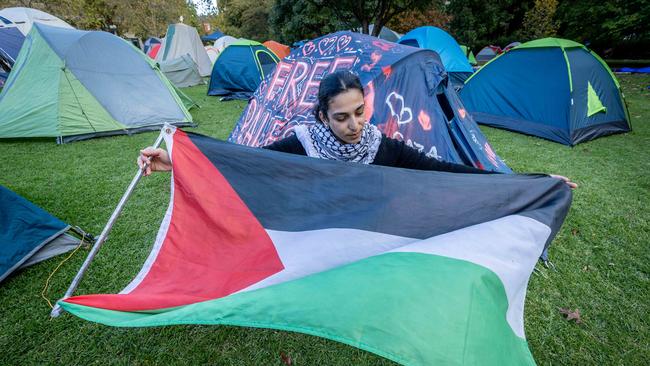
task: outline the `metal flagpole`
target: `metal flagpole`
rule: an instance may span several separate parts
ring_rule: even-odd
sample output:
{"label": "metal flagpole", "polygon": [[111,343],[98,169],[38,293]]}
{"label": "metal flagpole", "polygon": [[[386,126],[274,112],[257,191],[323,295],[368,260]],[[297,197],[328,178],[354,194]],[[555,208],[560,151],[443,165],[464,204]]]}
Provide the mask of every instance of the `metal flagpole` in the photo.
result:
{"label": "metal flagpole", "polygon": [[[69,298],[76,289],[85,272],[106,239],[114,224],[121,213],[125,205],[149,164],[148,161],[141,170],[140,168],[129,185],[100,235],[95,242],[78,272],[61,300]],[[165,134],[169,132],[169,126],[165,125],[161,130],[160,134],[154,143],[153,147],[158,148],[162,142]],[[58,317],[61,312],[61,308],[57,301],[50,314],[53,317]]]}

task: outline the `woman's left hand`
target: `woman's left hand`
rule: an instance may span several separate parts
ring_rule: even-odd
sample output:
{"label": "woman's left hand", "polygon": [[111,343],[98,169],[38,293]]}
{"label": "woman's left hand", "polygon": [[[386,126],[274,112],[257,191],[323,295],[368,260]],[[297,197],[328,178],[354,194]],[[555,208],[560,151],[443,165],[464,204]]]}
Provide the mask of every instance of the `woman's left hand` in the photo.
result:
{"label": "woman's left hand", "polygon": [[573,182],[568,178],[564,176],[551,174],[549,176],[553,178],[559,179],[563,181],[572,189],[574,189],[578,187],[578,185],[574,182]]}

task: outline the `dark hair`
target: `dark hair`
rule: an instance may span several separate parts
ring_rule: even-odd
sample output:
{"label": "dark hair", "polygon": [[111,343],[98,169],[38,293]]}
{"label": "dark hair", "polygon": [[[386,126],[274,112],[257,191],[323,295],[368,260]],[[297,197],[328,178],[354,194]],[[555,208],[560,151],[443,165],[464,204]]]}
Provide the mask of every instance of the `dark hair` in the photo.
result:
{"label": "dark hair", "polygon": [[319,112],[322,112],[326,117],[329,107],[329,103],[333,98],[342,93],[351,89],[358,89],[362,94],[364,94],[362,85],[358,76],[350,70],[343,70],[330,73],[321,80],[318,93],[318,103],[314,108],[313,112],[317,121],[320,121]]}

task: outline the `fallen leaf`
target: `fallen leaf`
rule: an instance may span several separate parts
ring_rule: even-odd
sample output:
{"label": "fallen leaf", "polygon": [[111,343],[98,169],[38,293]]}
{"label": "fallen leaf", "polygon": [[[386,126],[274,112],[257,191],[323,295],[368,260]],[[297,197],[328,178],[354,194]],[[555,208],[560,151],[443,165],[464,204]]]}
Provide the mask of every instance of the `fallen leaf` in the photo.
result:
{"label": "fallen leaf", "polygon": [[580,313],[578,308],[573,311],[567,308],[558,308],[559,312],[565,316],[567,321],[575,320],[576,325],[577,324],[581,324],[582,322],[580,317]]}
{"label": "fallen leaf", "polygon": [[290,366],[292,365],[292,361],[291,356],[286,354],[283,352],[281,352],[280,356],[282,360],[285,365]]}
{"label": "fallen leaf", "polygon": [[571,231],[572,235],[575,236],[579,233],[579,230],[577,228],[573,228]]}

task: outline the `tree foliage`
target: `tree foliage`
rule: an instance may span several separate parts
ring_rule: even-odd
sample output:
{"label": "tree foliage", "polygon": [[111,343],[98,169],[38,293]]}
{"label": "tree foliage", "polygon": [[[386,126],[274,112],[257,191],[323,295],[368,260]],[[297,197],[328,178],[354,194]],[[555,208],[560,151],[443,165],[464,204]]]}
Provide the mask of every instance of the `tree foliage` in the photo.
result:
{"label": "tree foliage", "polygon": [[275,39],[286,44],[291,44],[297,41],[307,39],[311,39],[346,28],[345,24],[337,19],[331,9],[327,8],[322,8],[312,1],[308,0],[277,0],[273,6],[270,14],[269,21],[272,33]]}
{"label": "tree foliage", "polygon": [[391,29],[399,33],[406,33],[415,28],[423,26],[435,26],[447,30],[449,26],[452,16],[446,13],[444,8],[439,1],[432,1],[424,10],[408,10],[394,17],[388,24]]}
{"label": "tree foliage", "polygon": [[532,6],[532,0],[519,1],[515,0],[451,0],[446,8],[447,13],[453,16],[450,25],[450,30],[460,43],[468,45],[477,50],[487,45],[492,44],[504,45],[519,39],[524,16]]}
{"label": "tree foliage", "polygon": [[524,40],[529,40],[555,36],[558,28],[558,23],[555,19],[555,16],[558,5],[558,0],[535,0],[534,6],[525,15],[523,23],[523,28],[521,34]]}
{"label": "tree foliage", "polygon": [[269,20],[269,15],[273,6],[274,0],[223,0],[218,3],[219,9],[217,18],[215,24],[222,32],[235,37],[241,37],[256,40],[262,42],[271,38]]}
{"label": "tree foliage", "polygon": [[369,25],[374,24],[372,35],[378,36],[382,28],[390,22],[395,17],[407,11],[422,10],[431,4],[431,0],[310,0],[319,6],[329,8],[340,21],[352,28],[360,27],[362,33],[369,34]]}
{"label": "tree foliage", "polygon": [[618,58],[631,57],[642,58],[650,58],[650,5],[647,0],[592,0],[570,1],[565,0],[560,2],[558,9],[557,16],[560,23],[559,33],[565,38],[572,39],[582,43],[587,43],[593,48],[602,53]]}
{"label": "tree foliage", "polygon": [[195,6],[186,0],[142,0],[138,1],[120,0],[49,0],[45,1],[23,0],[0,0],[0,8],[17,6],[30,7],[48,12],[64,20],[79,29],[96,30],[107,30],[110,25],[116,25],[119,34],[132,33],[139,37],[158,36],[164,35],[168,24],[178,22],[182,15],[185,24],[195,26],[199,24]]}

